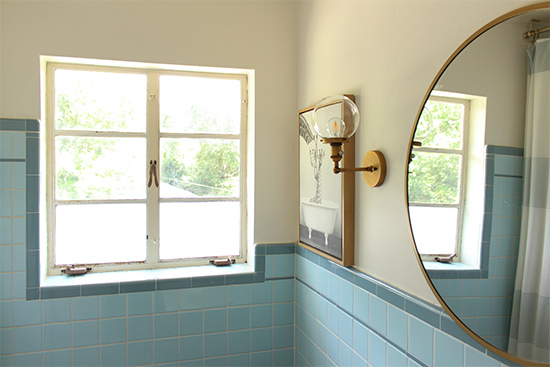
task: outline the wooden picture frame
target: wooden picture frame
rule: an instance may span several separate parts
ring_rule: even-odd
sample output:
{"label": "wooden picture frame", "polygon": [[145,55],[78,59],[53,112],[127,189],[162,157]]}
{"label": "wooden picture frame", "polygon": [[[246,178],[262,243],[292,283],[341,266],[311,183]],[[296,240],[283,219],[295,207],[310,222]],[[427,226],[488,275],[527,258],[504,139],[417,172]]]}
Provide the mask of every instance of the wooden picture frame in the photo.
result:
{"label": "wooden picture frame", "polygon": [[[333,173],[334,164],[330,157],[330,145],[322,143],[320,138],[313,129],[312,117],[314,106],[299,110],[299,192],[300,228],[299,245],[341,265],[346,266],[354,266],[354,232],[355,172],[344,172],[337,174]],[[353,136],[349,141],[342,145],[343,156],[340,163],[340,167],[355,167],[355,140]],[[340,108],[345,121],[344,103],[328,106],[328,108]],[[345,95],[353,101],[355,96]]]}

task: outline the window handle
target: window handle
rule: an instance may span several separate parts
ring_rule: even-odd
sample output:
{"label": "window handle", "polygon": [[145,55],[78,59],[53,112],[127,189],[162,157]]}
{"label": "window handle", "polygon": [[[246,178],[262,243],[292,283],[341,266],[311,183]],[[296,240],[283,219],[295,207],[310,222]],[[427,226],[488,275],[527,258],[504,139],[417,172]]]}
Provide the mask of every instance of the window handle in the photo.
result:
{"label": "window handle", "polygon": [[437,256],[433,258],[438,262],[445,263],[451,263],[453,258],[457,255],[455,254],[453,254],[449,256]]}
{"label": "window handle", "polygon": [[75,267],[75,265],[67,265],[65,268],[61,269],[61,272],[66,274],[67,275],[81,275],[86,274],[92,270],[92,268],[90,267]]}
{"label": "window handle", "polygon": [[155,185],[158,189],[159,185],[157,173],[157,161],[155,160],[151,160],[150,163],[149,176],[148,187],[151,187],[152,185],[153,177],[154,179]]}
{"label": "window handle", "polygon": [[235,263],[235,260],[230,257],[225,257],[227,258],[220,258],[213,260],[210,261],[210,264],[212,264],[216,266],[227,266]]}

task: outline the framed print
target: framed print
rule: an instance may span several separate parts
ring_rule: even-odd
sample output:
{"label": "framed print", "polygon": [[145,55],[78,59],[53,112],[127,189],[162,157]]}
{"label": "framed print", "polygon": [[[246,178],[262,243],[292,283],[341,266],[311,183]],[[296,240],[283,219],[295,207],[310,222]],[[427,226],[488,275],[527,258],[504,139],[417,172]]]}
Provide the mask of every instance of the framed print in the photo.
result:
{"label": "framed print", "polygon": [[[334,173],[329,144],[323,144],[313,128],[312,117],[314,106],[299,111],[299,170],[300,228],[299,245],[344,266],[354,266],[354,214],[355,172]],[[342,145],[343,156],[341,163],[342,167],[355,167],[354,136],[348,142]],[[341,116],[347,116],[343,103],[336,103],[322,108],[340,109]],[[353,96],[346,96],[353,100]]]}

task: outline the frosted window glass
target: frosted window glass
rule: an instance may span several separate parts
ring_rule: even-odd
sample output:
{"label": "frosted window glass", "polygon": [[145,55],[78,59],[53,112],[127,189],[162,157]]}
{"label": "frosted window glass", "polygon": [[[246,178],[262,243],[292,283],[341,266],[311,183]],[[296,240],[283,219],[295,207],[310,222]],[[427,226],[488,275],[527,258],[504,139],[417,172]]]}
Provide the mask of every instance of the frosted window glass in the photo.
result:
{"label": "frosted window glass", "polygon": [[57,205],[56,210],[56,245],[55,249],[56,265],[63,264],[87,264],[138,261],[144,261],[146,257],[146,204],[136,203],[130,204],[100,204],[78,205]]}
{"label": "frosted window glass", "polygon": [[160,203],[160,259],[193,258],[215,256],[239,255],[240,239],[240,202],[199,202],[195,203]]}

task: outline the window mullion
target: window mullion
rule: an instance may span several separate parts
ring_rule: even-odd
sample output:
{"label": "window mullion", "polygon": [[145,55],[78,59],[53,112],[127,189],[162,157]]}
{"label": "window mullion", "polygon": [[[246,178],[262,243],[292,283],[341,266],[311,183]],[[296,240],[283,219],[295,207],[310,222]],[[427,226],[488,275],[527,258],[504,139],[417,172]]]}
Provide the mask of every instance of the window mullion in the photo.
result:
{"label": "window mullion", "polygon": [[466,209],[466,188],[467,190],[466,181],[467,183],[466,177],[468,170],[468,153],[470,118],[470,100],[463,100],[462,103],[464,107],[464,111],[462,125],[462,161],[460,175],[459,202],[457,220],[457,232],[455,252],[458,255],[456,260],[460,261],[462,254],[462,238],[464,233],[463,228],[465,221],[464,217]]}
{"label": "window mullion", "polygon": [[45,181],[46,189],[46,195],[42,198],[45,200],[46,214],[46,229],[47,243],[52,245],[47,247],[48,265],[51,269],[55,268],[55,209],[56,205],[55,200],[55,149],[54,145],[55,109],[55,86],[54,82],[55,78],[54,74],[56,69],[53,65],[48,65],[46,74],[47,82],[47,90],[46,94],[47,98],[48,110],[46,125],[43,138],[44,143],[42,144],[46,159],[46,170],[47,174],[40,178]]}
{"label": "window mullion", "polygon": [[[151,167],[151,163],[155,166],[157,177],[159,177],[160,170],[159,153],[159,73],[150,71],[148,75],[147,112],[147,162],[145,162],[147,173],[147,180],[149,180],[149,174]],[[147,263],[152,264],[159,262],[159,189],[155,184],[153,178],[152,184],[147,191],[147,221],[148,225],[147,232],[148,236],[147,257]]]}
{"label": "window mullion", "polygon": [[247,141],[248,133],[248,110],[249,106],[248,83],[248,78],[244,77],[241,80],[241,121],[240,144],[241,153],[240,170],[240,181],[241,227],[241,241],[240,248],[241,256],[246,257],[247,255],[247,248],[246,244],[248,223],[248,200],[247,196],[248,188],[247,176],[248,164],[248,154],[249,142]]}

